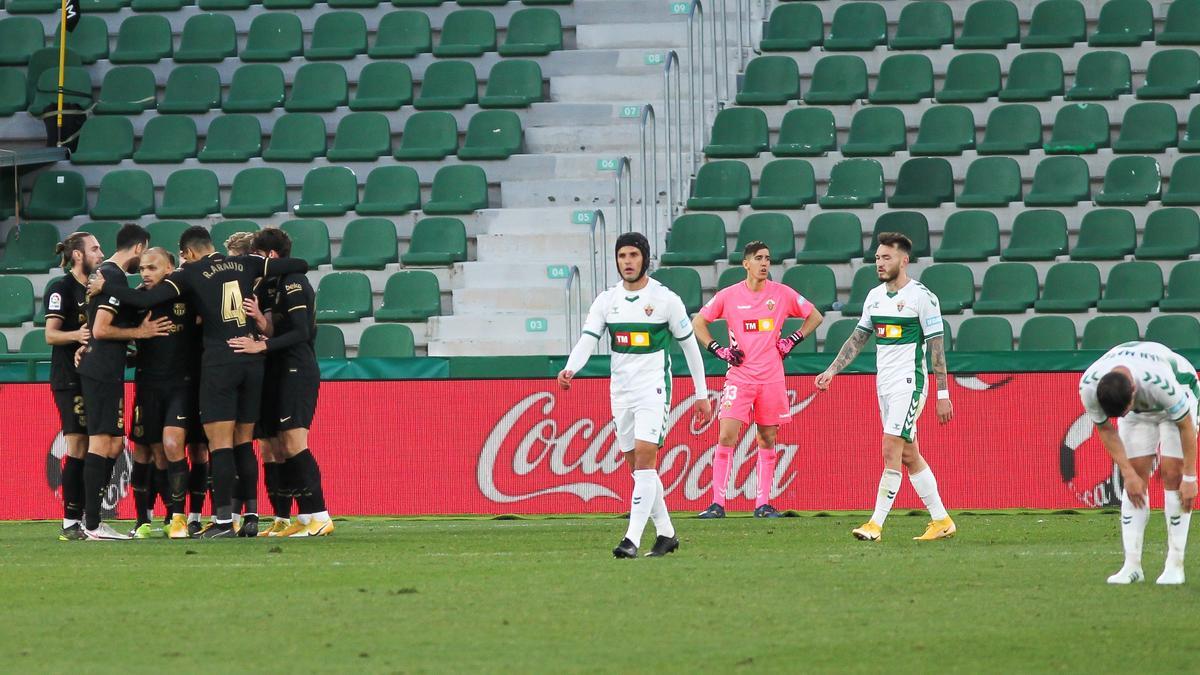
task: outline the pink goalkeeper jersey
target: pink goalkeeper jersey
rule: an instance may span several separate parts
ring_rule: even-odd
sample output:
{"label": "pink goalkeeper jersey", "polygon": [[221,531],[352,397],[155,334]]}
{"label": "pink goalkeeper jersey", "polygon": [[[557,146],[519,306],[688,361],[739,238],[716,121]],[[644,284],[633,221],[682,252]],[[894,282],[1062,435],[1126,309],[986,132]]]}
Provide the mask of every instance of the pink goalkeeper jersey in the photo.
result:
{"label": "pink goalkeeper jersey", "polygon": [[728,368],[727,379],[738,383],[757,384],[780,382],[785,379],[782,359],[776,348],[785,320],[790,317],[808,318],[814,308],[813,304],[791,288],[780,283],[768,280],[761,291],[754,293],[744,281],[719,291],[699,312],[709,322],[721,319],[726,320],[730,337],[730,346],[736,346],[746,353],[742,366]]}

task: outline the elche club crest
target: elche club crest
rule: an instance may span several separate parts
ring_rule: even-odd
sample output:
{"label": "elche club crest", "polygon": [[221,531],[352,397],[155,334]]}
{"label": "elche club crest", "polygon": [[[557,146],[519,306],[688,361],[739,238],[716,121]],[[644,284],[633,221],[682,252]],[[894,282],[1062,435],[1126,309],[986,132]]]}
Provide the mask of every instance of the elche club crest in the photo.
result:
{"label": "elche club crest", "polygon": [[648,317],[652,316],[652,315],[655,310],[655,306],[647,304],[644,308],[645,315]]}
{"label": "elche club crest", "polygon": [[766,307],[769,312],[773,312],[775,308],[777,303],[774,299],[767,299],[766,303]]}
{"label": "elche club crest", "polygon": [[905,304],[904,300],[900,300],[896,303],[896,307],[897,311],[903,311]]}

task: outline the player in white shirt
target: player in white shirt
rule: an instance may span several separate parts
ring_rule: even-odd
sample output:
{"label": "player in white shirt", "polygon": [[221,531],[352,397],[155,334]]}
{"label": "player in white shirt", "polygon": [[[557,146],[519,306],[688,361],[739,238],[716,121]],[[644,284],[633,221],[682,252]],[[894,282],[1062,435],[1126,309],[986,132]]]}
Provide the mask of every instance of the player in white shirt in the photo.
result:
{"label": "player in white shirt", "polygon": [[[1144,580],[1141,561],[1144,532],[1149,516],[1147,484],[1158,454],[1160,475],[1164,488],[1164,514],[1167,522],[1168,550],[1165,567],[1157,584],[1182,584],[1185,580],[1183,564],[1193,501],[1197,494],[1197,402],[1200,397],[1195,369],[1188,360],[1160,344],[1152,342],[1130,342],[1115,346],[1086,370],[1080,381],[1080,397],[1090,419],[1095,424],[1104,447],[1121,472],[1124,485],[1121,507],[1121,527],[1125,558],[1122,568],[1108,579],[1109,584],[1128,584]],[[1109,418],[1122,418],[1115,429]]]}
{"label": "player in white shirt", "polygon": [[957,529],[940,499],[935,476],[920,452],[916,437],[916,423],[924,407],[927,391],[926,354],[931,360],[937,385],[937,414],[940,424],[948,423],[954,415],[949,395],[942,322],[938,299],[932,292],[906,273],[912,241],[902,233],[880,233],[875,258],[878,276],[883,283],[868,293],[861,319],[833,362],[815,381],[819,390],[827,390],[833,378],[857,356],[872,334],[876,337],[877,390],[883,429],[883,457],[885,466],[879,485],[875,509],[870,520],[851,533],[860,540],[876,541],[881,539],[883,525],[902,483],[901,465],[907,469],[910,481],[930,513],[931,520],[924,533],[914,539],[925,541],[952,537]]}
{"label": "player in white shirt", "polygon": [[581,335],[557,379],[562,389],[569,389],[574,376],[586,363],[607,328],[612,352],[610,394],[618,446],[631,470],[634,482],[627,533],[613,553],[616,558],[635,558],[647,520],[652,518],[658,535],[649,556],[664,556],[680,546],[664,501],[664,488],[657,471],[657,454],[664,441],[672,386],[670,340],[680,342],[695,389],[694,415],[699,422],[707,422],[713,413],[705,382],[703,360],[682,300],[672,291],[647,275],[650,260],[648,240],[639,233],[624,233],[617,240],[614,252],[622,283],[602,292],[592,304]]}

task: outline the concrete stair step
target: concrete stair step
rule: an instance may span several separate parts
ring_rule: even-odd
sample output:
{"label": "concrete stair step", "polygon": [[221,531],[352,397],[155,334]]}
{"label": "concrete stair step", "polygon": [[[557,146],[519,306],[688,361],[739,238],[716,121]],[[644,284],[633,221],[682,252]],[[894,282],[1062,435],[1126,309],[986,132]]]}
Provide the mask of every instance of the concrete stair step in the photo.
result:
{"label": "concrete stair step", "polygon": [[459,314],[485,314],[489,312],[521,313],[528,312],[562,312],[565,301],[565,281],[557,280],[555,287],[522,287],[516,286],[507,288],[491,287],[472,287],[453,290],[454,305]]}

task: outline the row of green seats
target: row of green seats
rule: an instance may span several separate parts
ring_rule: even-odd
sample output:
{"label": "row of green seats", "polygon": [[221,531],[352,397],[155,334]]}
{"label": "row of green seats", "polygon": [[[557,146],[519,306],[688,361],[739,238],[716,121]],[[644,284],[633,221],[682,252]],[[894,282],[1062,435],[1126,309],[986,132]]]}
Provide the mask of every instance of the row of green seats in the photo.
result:
{"label": "row of green seats", "polygon": [[[312,9],[318,4],[316,0],[245,0],[80,0],[81,10],[86,13],[117,12],[126,7],[136,12],[174,12],[192,4],[205,11],[238,11],[251,9],[251,5],[260,4],[264,10],[295,10]],[[7,11],[13,14],[44,14],[58,11],[62,5],[58,0],[8,0]],[[326,4],[332,8],[369,9],[385,4],[389,0],[327,0]],[[435,7],[444,4],[445,0],[390,0],[390,4],[397,7]],[[458,6],[504,6],[509,0],[457,0]],[[531,6],[570,5],[574,0],[521,0],[521,4]]]}

